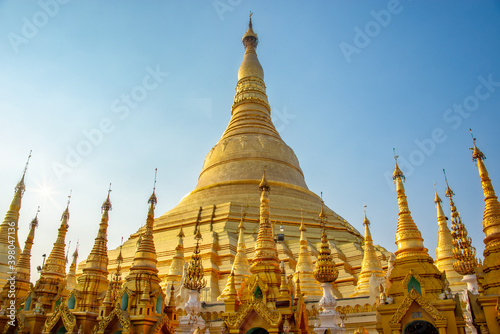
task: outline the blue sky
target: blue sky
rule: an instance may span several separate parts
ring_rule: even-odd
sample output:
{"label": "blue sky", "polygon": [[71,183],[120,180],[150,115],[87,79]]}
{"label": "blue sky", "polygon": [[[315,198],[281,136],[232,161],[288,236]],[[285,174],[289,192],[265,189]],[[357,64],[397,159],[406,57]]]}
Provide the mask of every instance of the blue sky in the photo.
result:
{"label": "blue sky", "polygon": [[158,167],[157,216],[173,208],[195,186],[205,156],[218,140],[227,125],[243,49],[241,38],[247,27],[249,11],[253,11],[254,29],[261,39],[257,52],[263,68],[275,125],[299,159],[310,190],[323,193],[326,204],[362,232],[363,204],[365,200],[375,242],[395,252],[394,237],[397,219],[397,202],[393,183],[388,177],[395,167],[391,148],[395,147],[407,179],[406,186],[410,208],[431,256],[435,256],[437,233],[433,182],[444,201],[445,212],[449,212],[442,171],[445,167],[458,209],[480,256],[484,248],[482,227],[483,197],[478,171],[471,159],[469,127],[473,129],[479,147],[483,150],[494,186],[500,191],[499,107],[500,102],[500,1],[343,1],[310,3],[305,1],[93,1],[8,1],[0,2],[0,131],[1,175],[0,209],[6,211],[30,150],[34,150],[27,175],[27,187],[21,212],[19,237],[23,243],[38,204],[41,208],[32,259],[33,267],[41,263],[41,255],[51,250],[68,193],[73,189],[69,235],[72,253],[76,242],[80,241],[80,259],[87,257],[98,229],[100,207],[112,182],[109,247],[114,248],[146,222],[147,201],[153,186],[154,169]]}

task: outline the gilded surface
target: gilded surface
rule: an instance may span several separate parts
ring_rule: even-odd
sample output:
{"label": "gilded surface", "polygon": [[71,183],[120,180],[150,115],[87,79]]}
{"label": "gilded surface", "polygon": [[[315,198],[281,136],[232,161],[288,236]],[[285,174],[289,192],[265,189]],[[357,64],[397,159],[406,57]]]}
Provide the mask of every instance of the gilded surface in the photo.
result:
{"label": "gilded surface", "polygon": [[500,276],[500,265],[499,261],[500,255],[500,204],[496,195],[483,160],[487,157],[477,148],[474,137],[474,142],[473,159],[477,164],[483,190],[485,205],[483,219],[483,230],[485,234],[484,242],[485,246],[483,267],[484,275],[484,279],[482,283],[485,294],[500,294],[500,283],[498,279]]}
{"label": "gilded surface", "polygon": [[327,235],[325,229],[326,221],[326,217],[322,206],[319,216],[323,230],[321,237],[321,244],[318,257],[314,271],[314,276],[317,281],[322,283],[329,282],[334,282],[337,278],[339,274],[334,261],[332,257],[330,248],[329,248]]}
{"label": "gilded surface", "polygon": [[99,323],[95,332],[95,333],[100,334],[104,334],[107,328],[112,321],[115,317],[117,318],[122,328],[126,330],[130,330],[131,326],[130,318],[127,312],[122,311],[118,308],[115,308],[111,313],[102,320]]}
{"label": "gilded surface", "polygon": [[378,282],[383,281],[385,275],[380,262],[375,251],[372,238],[371,233],[369,228],[370,222],[367,217],[365,211],[365,215],[363,223],[365,227],[364,253],[363,258],[362,264],[361,271],[358,277],[358,282],[353,296],[368,295],[370,294],[370,280],[373,274],[377,281]]}
{"label": "gilded surface", "polygon": [[229,315],[226,322],[229,328],[239,328],[251,311],[254,311],[267,322],[268,325],[272,327],[276,327],[280,324],[282,317],[280,312],[274,311],[269,310],[265,304],[259,299],[243,304],[236,314]]}
{"label": "gilded surface", "polygon": [[462,222],[460,215],[455,206],[453,199],[454,193],[446,181],[447,185],[446,196],[450,198],[451,218],[451,231],[453,250],[453,256],[456,261],[453,264],[455,271],[462,275],[471,275],[475,273],[475,269],[479,264],[476,255],[476,250],[472,245],[472,241],[468,234],[467,230]]}
{"label": "gilded surface", "polygon": [[60,319],[62,320],[64,326],[68,332],[73,332],[76,325],[76,318],[67,307],[66,302],[62,302],[59,306],[56,312],[51,315],[46,321],[44,327],[44,332],[50,332]]}
{"label": "gilded surface", "polygon": [[446,321],[446,318],[432,305],[423,298],[413,287],[406,297],[403,302],[396,311],[390,320],[390,324],[396,324],[400,323],[403,317],[408,311],[411,305],[414,301],[418,303],[423,309],[437,321]]}
{"label": "gilded surface", "polygon": [[161,317],[151,329],[149,332],[150,334],[163,333],[164,333],[162,330],[164,326],[168,331],[168,333],[172,333],[171,334],[175,333],[175,329],[173,325],[171,324],[170,320],[167,315],[168,314],[163,314]]}
{"label": "gilded surface", "polygon": [[[463,276],[457,272],[455,270],[453,265],[455,261],[453,253],[453,246],[452,235],[447,223],[447,219],[444,213],[441,205],[442,201],[438,195],[436,190],[435,192],[435,203],[437,211],[438,233],[438,241],[436,249],[436,259],[435,263],[437,268],[442,272],[446,272],[446,276],[450,284],[451,291],[455,293],[466,288],[466,284],[461,281]],[[446,194],[448,197],[448,189]]]}

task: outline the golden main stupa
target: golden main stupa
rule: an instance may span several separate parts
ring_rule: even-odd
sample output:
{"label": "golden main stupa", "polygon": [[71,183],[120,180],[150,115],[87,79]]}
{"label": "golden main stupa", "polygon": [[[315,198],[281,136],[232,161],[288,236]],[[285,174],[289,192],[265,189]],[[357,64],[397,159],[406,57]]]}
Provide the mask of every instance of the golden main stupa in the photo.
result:
{"label": "golden main stupa", "polygon": [[[238,74],[236,93],[231,109],[231,119],[219,142],[206,155],[196,188],[183,198],[178,205],[155,220],[154,233],[157,246],[159,275],[165,279],[172,264],[179,231],[182,227],[185,234],[184,249],[186,257],[194,250],[194,227],[199,226],[202,234],[201,251],[208,286],[201,297],[206,301],[216,301],[223,290],[236,254],[239,222],[243,211],[245,228],[243,237],[249,259],[253,257],[253,245],[257,237],[259,217],[259,194],[256,190],[264,169],[272,188],[271,219],[277,235],[281,226],[284,230],[285,241],[278,243],[279,259],[285,261],[286,268],[291,272],[295,271],[300,249],[299,241],[301,221],[307,229],[307,238],[313,257],[318,254],[316,245],[320,242],[321,229],[318,217],[322,200],[320,196],[308,189],[299,161],[294,152],[281,138],[271,119],[271,108],[268,101],[264,79],[264,71],[257,57],[256,48],[259,40],[251,27],[243,37],[245,52]],[[325,207],[328,222],[327,232],[335,247],[335,259],[341,273],[337,282],[338,296],[348,296],[352,294],[356,285],[356,275],[361,270],[363,236],[335,211]],[[127,271],[132,262],[137,243],[145,229],[141,229],[127,240],[121,248],[123,259],[122,270]],[[390,255],[383,247],[375,247],[384,267]],[[109,259],[116,259],[119,250],[109,251]],[[116,263],[110,261],[110,268],[116,267]],[[315,293],[321,295],[318,284]],[[174,277],[166,277],[167,281],[174,280]],[[247,41],[254,37],[254,42]]]}
{"label": "golden main stupa", "polygon": [[474,143],[473,158],[478,167],[485,198],[483,227],[485,235],[484,263],[479,260],[452,198],[454,194],[447,183],[446,196],[450,198],[451,220],[450,230],[437,190],[434,199],[437,211],[436,228],[439,236],[436,261],[429,254],[417,225],[412,217],[404,186],[405,177],[396,162],[393,175],[399,209],[396,238],[397,251],[392,255],[372,239],[369,220],[365,211],[364,236],[323,202],[322,198],[308,189],[297,157],[281,138],[271,120],[271,108],[267,99],[264,72],[256,53],[258,38],[251,21],[242,41],[245,51],[239,71],[230,122],[218,143],[207,154],[195,189],[170,211],[155,218],[157,198],[153,187],[144,225],[117,249],[107,250],[109,213],[112,208],[111,188],[101,206],[102,216],[92,249],[86,260],[77,264],[77,251],[67,273],[65,254],[71,207],[69,200],[63,213],[54,246],[41,271],[40,278],[34,285],[30,283],[30,260],[38,218],[33,219],[22,252],[17,232],[26,168],[16,188],[14,197],[0,229],[0,332],[5,333],[91,333],[114,334],[149,333],[188,334],[201,333],[262,334],[271,333],[343,333],[362,334],[373,333],[396,334],[431,333],[441,334],[500,333],[500,206],[484,163],[485,156]]}

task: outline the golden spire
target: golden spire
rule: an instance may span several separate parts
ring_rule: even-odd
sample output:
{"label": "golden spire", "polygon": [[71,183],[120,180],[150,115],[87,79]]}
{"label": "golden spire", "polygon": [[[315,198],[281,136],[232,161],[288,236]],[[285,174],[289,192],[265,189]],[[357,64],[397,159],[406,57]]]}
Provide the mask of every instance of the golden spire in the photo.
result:
{"label": "golden spire", "polygon": [[314,271],[314,278],[321,283],[327,283],[334,282],[337,278],[339,274],[334,261],[332,257],[330,248],[329,247],[328,240],[325,227],[326,223],[326,216],[324,213],[324,203],[322,200],[321,206],[321,210],[319,215],[323,230],[322,231],[320,248],[318,257]]}
{"label": "golden spire", "polygon": [[476,250],[472,245],[471,239],[468,235],[467,230],[461,220],[460,214],[456,209],[453,199],[454,193],[450,188],[445,173],[445,178],[447,187],[446,196],[450,198],[451,216],[451,231],[453,250],[453,256],[456,260],[453,264],[455,271],[462,275],[470,275],[475,274],[475,269],[478,265],[478,262],[476,258]]}
{"label": "golden spire", "polygon": [[254,273],[258,268],[258,271],[266,269],[270,266],[274,267],[279,273],[279,264],[275,242],[273,238],[270,217],[269,195],[270,187],[265,174],[265,170],[264,168],[262,179],[259,185],[259,189],[261,190],[260,207],[259,228],[257,239],[255,245],[255,256],[253,264],[252,262],[251,272]]}
{"label": "golden spire", "polygon": [[[23,274],[23,279],[27,279],[28,283],[30,280],[30,274],[31,264],[30,266],[31,251],[34,241],[35,234],[35,230],[38,225],[38,214],[40,211],[40,207],[38,207],[37,212],[30,224],[30,229],[27,237],[25,242],[23,251],[20,256],[16,266],[16,272],[19,274]],[[17,278],[16,283],[19,282]]]}
{"label": "golden spire", "polygon": [[136,296],[132,301],[130,308],[133,314],[139,316],[144,316],[154,310],[154,303],[155,297],[154,293],[161,289],[157,266],[157,256],[153,236],[153,228],[155,220],[154,215],[154,210],[157,203],[157,198],[155,193],[156,185],[156,179],[157,171],[155,168],[155,177],[153,191],[148,201],[149,207],[146,222],[145,229],[141,243],[137,247],[129,273],[125,280],[123,289],[128,289],[133,292]]}
{"label": "golden spire", "polygon": [[101,207],[102,215],[97,235],[95,239],[93,247],[88,257],[82,274],[78,279],[78,285],[77,289],[81,292],[79,304],[79,311],[86,312],[98,312],[100,302],[99,297],[107,290],[109,282],[107,277],[108,275],[107,232],[109,217],[109,212],[112,208],[110,199],[111,185],[110,183],[107,196]]}
{"label": "golden spire", "polygon": [[136,270],[142,272],[146,270],[156,274],[159,272],[156,266],[157,262],[157,257],[153,237],[154,214],[154,210],[157,202],[157,198],[155,192],[156,178],[156,174],[157,170],[155,168],[155,179],[153,191],[148,201],[149,207],[146,223],[146,228],[141,241],[137,248],[134,258],[132,266],[129,271],[131,272]]}
{"label": "golden spire", "polygon": [[[241,211],[241,219],[238,228],[239,233],[238,238],[237,251],[232,267],[231,273],[227,280],[226,285],[221,294],[217,298],[218,301],[227,299],[229,295],[231,287],[231,283],[235,285],[235,288],[239,288],[243,282],[251,275],[250,271],[250,267],[246,253],[246,246],[244,240],[244,219],[245,215],[242,206]],[[232,280],[232,283],[229,281]]]}
{"label": "golden spire", "polygon": [[[222,138],[223,139],[244,133],[249,135],[256,134],[255,130],[258,129],[257,133],[274,136],[277,139],[281,139],[270,118],[271,108],[268,102],[264,80],[264,71],[257,57],[256,48],[258,44],[258,38],[252,27],[252,23],[250,18],[248,30],[243,36],[242,41],[245,48],[245,53],[238,72],[238,81],[236,89],[236,93],[232,107],[232,118]],[[249,123],[248,116],[252,117]],[[250,102],[253,106],[248,108]]]}
{"label": "golden spire", "polygon": [[[445,215],[441,205],[442,201],[438,194],[435,188],[435,197],[434,202],[436,206],[437,211],[438,233],[438,241],[436,251],[436,266],[441,270],[439,271],[444,271],[443,265],[449,259],[453,259],[452,244],[452,236],[447,224],[447,219]],[[447,190],[446,194],[448,194],[449,188],[447,184]]]}
{"label": "golden spire", "polygon": [[76,274],[78,254],[78,249],[79,245],[77,241],[77,245],[74,252],[72,256],[72,262],[69,268],[69,270],[66,279],[66,289],[68,290],[72,290],[76,285]]}
{"label": "golden spire", "polygon": [[[58,235],[51,252],[44,265],[41,272],[40,279],[37,281],[34,289],[39,301],[41,301],[43,309],[46,311],[52,310],[55,302],[66,284],[66,276],[65,237],[68,230],[69,210],[69,206],[71,198],[71,193],[69,194],[66,208],[63,213],[61,219],[61,223],[58,231]],[[59,286],[59,291],[54,289],[54,286]]]}
{"label": "golden spire", "polygon": [[426,299],[439,299],[439,295],[443,292],[444,284],[441,278],[441,273],[438,268],[434,265],[434,261],[429,255],[427,250],[424,246],[421,234],[413,220],[409,209],[403,184],[404,176],[397,163],[397,157],[395,154],[395,170],[393,176],[394,181],[396,184],[399,212],[398,222],[396,236],[397,251],[395,253],[396,257],[393,268],[390,272],[388,279],[390,283],[390,288],[388,289],[387,296],[393,298],[396,304],[402,302],[407,292],[407,284],[403,282],[411,270],[415,275],[419,275],[425,285],[425,293]]}
{"label": "golden spire", "polygon": [[244,59],[240,67],[238,74],[238,80],[247,77],[255,77],[264,80],[264,76],[263,69],[257,57],[256,50],[258,43],[258,39],[257,35],[253,30],[251,17],[250,16],[248,29],[242,38],[242,42],[246,50],[245,54]]}
{"label": "golden spire", "polygon": [[245,231],[244,222],[244,214],[242,211],[241,215],[241,219],[238,228],[238,238],[237,251],[233,265],[232,269],[234,273],[238,278],[238,285],[240,285],[242,280],[249,277],[251,275],[249,262],[246,253],[246,247],[244,239],[244,229]]}
{"label": "golden spire", "polygon": [[498,277],[500,277],[500,269],[498,265],[498,258],[500,258],[500,204],[496,195],[483,160],[487,157],[476,147],[476,140],[473,136],[474,149],[473,147],[473,159],[477,164],[483,190],[485,205],[483,217],[483,231],[485,235],[484,241],[485,245],[483,267],[484,274],[484,279],[482,284],[484,289],[484,294],[500,294],[500,285]]}
{"label": "golden spire", "polygon": [[5,259],[5,263],[0,263],[0,286],[5,282],[8,277],[11,276],[6,273],[13,270],[9,270],[9,266],[7,261],[10,242],[8,238],[14,236],[10,233],[8,233],[8,229],[14,227],[15,229],[15,251],[16,263],[21,252],[18,235],[18,224],[20,212],[22,197],[25,191],[25,184],[24,182],[26,173],[31,155],[31,151],[30,151],[22,176],[15,188],[15,193],[8,210],[6,213],[4,220],[0,226],[0,258]]}
{"label": "golden spire", "polygon": [[303,219],[303,213],[301,213],[301,223],[299,229],[300,233],[299,250],[298,258],[294,275],[296,285],[300,285],[300,288],[306,296],[321,296],[322,292],[321,288],[316,280],[313,275],[314,267],[311,258],[310,252],[308,246],[308,242],[305,233],[307,230],[304,224]]}
{"label": "golden spire", "polygon": [[397,252],[395,252],[396,258],[404,257],[407,254],[413,253],[411,254],[419,253],[428,255],[427,250],[423,245],[423,239],[419,230],[414,222],[409,209],[403,183],[405,178],[397,163],[398,156],[395,155],[395,169],[393,175],[393,179],[396,185],[397,194],[398,198],[399,214],[396,237]]}
{"label": "golden spire", "polygon": [[65,243],[65,237],[67,233],[69,227],[68,222],[70,216],[69,211],[69,206],[71,198],[71,192],[68,198],[67,205],[61,217],[61,222],[60,226],[58,230],[58,235],[56,241],[53,246],[52,250],[46,261],[44,266],[42,269],[41,277],[45,274],[51,275],[55,275],[64,278],[66,274],[66,270]]}
{"label": "golden spire", "polygon": [[364,247],[364,252],[361,269],[358,279],[357,285],[353,296],[366,295],[370,295],[370,279],[373,274],[377,278],[382,279],[384,276],[384,272],[381,265],[376,253],[373,243],[373,241],[369,227],[370,223],[367,217],[366,210],[366,204],[365,206],[364,215],[364,219],[363,224],[365,228]]}
{"label": "golden spire", "polygon": [[188,266],[186,271],[186,275],[185,279],[183,283],[184,287],[189,290],[195,290],[199,292],[206,286],[206,279],[204,279],[204,271],[203,267],[200,253],[199,242],[202,237],[198,228],[195,236],[196,242],[194,251],[190,262]]}
{"label": "golden spire", "polygon": [[284,261],[282,260],[280,264],[281,272],[281,279],[279,293],[280,293],[280,297],[288,299],[290,298],[290,293],[288,284],[286,276],[286,272],[285,265]]}
{"label": "golden spire", "polygon": [[106,304],[111,307],[114,303],[117,297],[118,293],[122,286],[121,269],[121,265],[123,261],[122,250],[123,240],[122,236],[121,244],[119,249],[119,253],[116,259],[117,265],[116,270],[113,274],[111,279],[108,284],[108,288],[103,304]]}
{"label": "golden spire", "polygon": [[183,273],[184,263],[185,263],[184,256],[184,252],[183,239],[185,236],[183,230],[182,226],[177,236],[178,240],[177,245],[175,249],[175,254],[171,263],[167,277],[167,281],[179,281]]}
{"label": "golden spire", "polygon": [[[452,236],[447,224],[447,219],[444,213],[441,205],[442,201],[438,194],[435,188],[435,198],[434,202],[436,206],[437,211],[438,233],[438,242],[436,252],[436,266],[442,271],[444,270],[441,266],[442,261],[453,258]],[[450,190],[447,183],[447,189],[446,196],[448,196],[448,191],[452,191]],[[451,196],[449,201],[452,201]]]}
{"label": "golden spire", "polygon": [[255,253],[253,262],[250,269],[252,274],[257,276],[268,284],[270,295],[267,300],[270,301],[274,301],[278,297],[279,291],[280,274],[281,274],[276,245],[272,234],[272,230],[270,218],[270,212],[269,197],[270,187],[265,175],[265,171],[264,169],[262,179],[259,185],[259,189],[261,190],[260,205],[259,228],[257,239],[255,243]]}
{"label": "golden spire", "polygon": [[[24,245],[23,251],[20,255],[14,271],[15,273],[15,291],[16,303],[28,295],[31,285],[30,280],[31,266],[30,262],[32,245],[34,244],[35,230],[38,225],[38,220],[37,216],[40,211],[40,207],[38,207],[36,215],[30,224],[30,229]],[[0,294],[0,298],[4,303],[9,300],[8,295],[10,291],[10,284],[5,284]],[[3,304],[7,307],[9,305]]]}

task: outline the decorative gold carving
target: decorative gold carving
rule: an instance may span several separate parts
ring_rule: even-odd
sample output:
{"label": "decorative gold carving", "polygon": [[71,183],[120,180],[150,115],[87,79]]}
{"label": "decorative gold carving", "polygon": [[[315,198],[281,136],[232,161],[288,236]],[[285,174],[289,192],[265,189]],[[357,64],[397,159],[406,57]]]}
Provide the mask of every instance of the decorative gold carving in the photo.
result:
{"label": "decorative gold carving", "polygon": [[229,328],[239,328],[240,326],[253,309],[266,323],[272,327],[278,327],[282,319],[282,314],[276,311],[272,311],[263,303],[261,299],[258,299],[253,301],[245,303],[238,311],[236,314],[229,315],[226,322]]}
{"label": "decorative gold carving", "polygon": [[44,327],[44,332],[50,332],[60,319],[61,319],[64,325],[68,332],[73,332],[76,325],[76,318],[71,312],[68,308],[65,300],[59,306],[56,312],[51,315],[51,317],[46,320]]}
{"label": "decorative gold carving", "polygon": [[111,313],[102,320],[99,322],[98,327],[96,331],[97,334],[104,334],[108,326],[115,317],[117,318],[122,328],[126,330],[129,330],[131,326],[130,318],[128,314],[128,313],[123,311],[118,308],[115,308]]}
{"label": "decorative gold carving", "polygon": [[389,322],[390,325],[394,325],[399,323],[407,312],[414,301],[418,303],[423,309],[437,321],[446,321],[446,318],[433,306],[428,302],[413,288],[412,288],[402,303],[391,318]]}
{"label": "decorative gold carving", "polygon": [[175,329],[173,325],[171,324],[170,320],[167,315],[168,314],[163,314],[149,332],[150,334],[163,333],[161,329],[165,326],[167,328],[168,332],[172,334],[175,333]]}
{"label": "decorative gold carving", "polygon": [[339,274],[334,261],[331,254],[331,251],[328,244],[328,240],[325,228],[326,222],[326,216],[324,212],[323,203],[322,203],[321,210],[319,216],[320,220],[323,230],[321,237],[321,244],[318,259],[313,273],[316,280],[322,283],[329,282],[334,282],[337,278]]}
{"label": "decorative gold carving", "polygon": [[468,234],[467,230],[461,220],[460,215],[455,206],[453,199],[454,193],[449,186],[446,179],[447,190],[446,188],[446,196],[450,198],[451,216],[451,231],[453,250],[453,256],[456,260],[453,264],[454,270],[462,275],[470,275],[475,273],[475,269],[479,264],[479,263],[476,257],[476,249],[472,245],[472,241]]}

